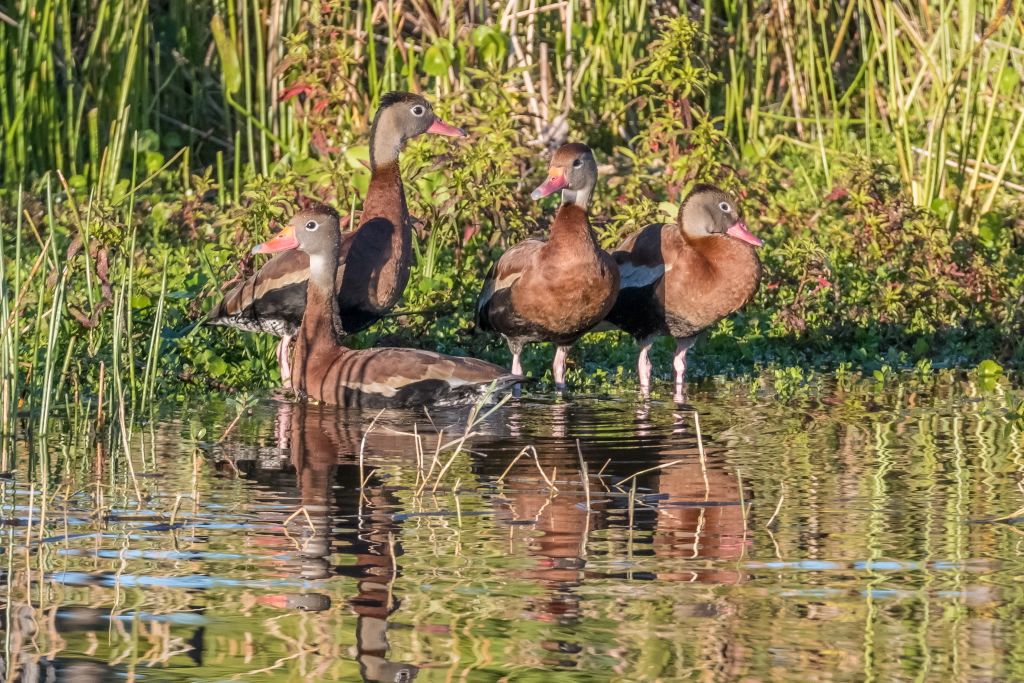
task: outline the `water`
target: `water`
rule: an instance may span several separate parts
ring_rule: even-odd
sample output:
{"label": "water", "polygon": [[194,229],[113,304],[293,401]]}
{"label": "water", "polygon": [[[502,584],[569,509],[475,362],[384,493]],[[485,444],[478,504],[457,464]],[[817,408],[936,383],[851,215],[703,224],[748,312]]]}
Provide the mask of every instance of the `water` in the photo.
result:
{"label": "water", "polygon": [[821,386],[811,397],[782,403],[739,384],[707,383],[690,392],[702,427],[699,440],[692,410],[626,398],[576,397],[569,401],[527,400],[500,409],[475,427],[461,454],[443,447],[427,480],[437,444],[463,436],[468,410],[359,414],[265,400],[232,425],[233,409],[217,402],[176,412],[132,435],[133,466],[145,501],[138,506],[126,461],[98,440],[74,432],[17,444],[12,478],[0,479],[5,599],[4,678],[30,680],[244,680],[435,681],[1020,680],[1024,674],[1023,530],[991,520],[1023,508],[1024,437],[1006,411],[1020,396],[947,379],[930,386]]}

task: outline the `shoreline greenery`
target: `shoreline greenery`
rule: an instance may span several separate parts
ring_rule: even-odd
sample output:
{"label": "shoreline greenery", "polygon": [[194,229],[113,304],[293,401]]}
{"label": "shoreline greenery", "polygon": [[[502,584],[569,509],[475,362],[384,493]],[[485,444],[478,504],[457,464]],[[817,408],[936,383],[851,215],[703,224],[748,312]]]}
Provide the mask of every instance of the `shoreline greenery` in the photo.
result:
{"label": "shoreline greenery", "polygon": [[[398,314],[352,343],[416,345],[507,362],[501,341],[471,333],[472,310],[483,274],[507,245],[543,230],[555,207],[527,198],[545,168],[545,150],[567,137],[591,144],[603,165],[592,218],[604,247],[650,221],[674,220],[677,201],[692,183],[711,180],[737,193],[752,229],[765,239],[765,277],[756,301],[706,335],[694,352],[693,375],[824,370],[884,373],[911,367],[1018,367],[1024,359],[1024,9],[1015,1],[939,0],[910,4],[851,0],[821,5],[777,0],[492,2],[235,0],[203,1],[18,0],[0,8],[0,408],[5,426],[21,411],[42,414],[88,396],[140,410],[160,397],[276,386],[272,339],[197,324],[228,283],[257,265],[247,251],[302,202],[321,199],[355,219],[368,178],[366,133],[378,97],[390,88],[423,91],[447,120],[470,130],[468,142],[413,141],[402,159],[410,211],[419,218],[414,273]],[[577,388],[607,390],[634,376],[635,344],[622,334],[591,334],[574,353],[569,380]],[[523,356],[528,371],[544,373],[551,349],[536,345]],[[656,373],[668,373],[666,346],[656,352]]]}

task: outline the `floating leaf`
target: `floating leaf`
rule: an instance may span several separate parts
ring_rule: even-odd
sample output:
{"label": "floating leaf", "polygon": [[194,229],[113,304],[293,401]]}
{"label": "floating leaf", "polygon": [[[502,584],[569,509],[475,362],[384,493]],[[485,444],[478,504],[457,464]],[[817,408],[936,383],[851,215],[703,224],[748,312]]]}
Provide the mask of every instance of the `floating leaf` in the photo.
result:
{"label": "floating leaf", "polygon": [[207,371],[214,377],[221,377],[228,371],[228,364],[219,356],[211,353],[207,365]]}
{"label": "floating leaf", "polygon": [[1003,367],[993,360],[989,359],[984,360],[977,366],[976,371],[979,376],[986,377],[993,377],[1003,374]]}

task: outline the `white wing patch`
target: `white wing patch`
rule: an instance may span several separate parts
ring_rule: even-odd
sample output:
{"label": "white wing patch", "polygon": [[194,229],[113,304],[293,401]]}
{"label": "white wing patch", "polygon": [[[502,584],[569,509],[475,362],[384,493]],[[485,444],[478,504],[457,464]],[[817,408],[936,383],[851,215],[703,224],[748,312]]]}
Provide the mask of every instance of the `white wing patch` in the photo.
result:
{"label": "white wing patch", "polygon": [[482,310],[493,296],[496,291],[509,288],[522,277],[522,272],[514,272],[502,278],[488,281],[485,285],[479,299],[477,309]]}
{"label": "white wing patch", "polygon": [[663,265],[651,266],[635,266],[627,262],[620,265],[620,288],[638,288],[645,287],[655,282],[662,277],[667,272],[671,270],[671,264],[667,268]]}

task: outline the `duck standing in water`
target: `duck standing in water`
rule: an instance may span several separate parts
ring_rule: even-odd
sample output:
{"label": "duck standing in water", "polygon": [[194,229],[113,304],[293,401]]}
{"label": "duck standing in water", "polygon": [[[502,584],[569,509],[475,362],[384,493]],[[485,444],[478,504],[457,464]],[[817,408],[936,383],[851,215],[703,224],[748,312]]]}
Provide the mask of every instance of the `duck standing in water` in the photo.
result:
{"label": "duck standing in water", "polygon": [[496,365],[475,359],[449,356],[427,351],[399,348],[350,349],[340,345],[339,338],[344,331],[336,284],[340,274],[337,264],[341,244],[338,215],[331,207],[320,206],[314,209],[299,212],[280,234],[253,249],[259,253],[274,253],[298,249],[308,256],[308,276],[304,313],[297,333],[291,375],[292,387],[301,396],[344,407],[404,407],[436,402],[461,403],[473,401],[494,382],[500,390],[522,381],[522,377],[511,375]]}
{"label": "duck standing in water", "polygon": [[557,345],[551,371],[558,391],[564,390],[566,361],[571,345],[607,315],[613,305],[619,286],[619,273],[613,258],[600,248],[589,222],[587,209],[597,178],[597,165],[591,150],[583,144],[569,143],[559,148],[552,157],[547,180],[531,194],[535,201],[561,189],[563,200],[551,226],[549,239],[528,239],[512,247],[501,256],[486,279],[478,301],[477,325],[481,330],[498,332],[504,337],[512,354],[512,374],[522,375],[520,355],[525,344],[531,342],[552,342]]}
{"label": "duck standing in water", "polygon": [[668,335],[675,337],[677,344],[674,360],[675,400],[681,402],[685,397],[686,354],[699,333],[744,306],[758,290],[761,274],[761,265],[755,249],[764,243],[748,230],[740,215],[735,199],[715,186],[700,184],[691,191],[680,208],[676,225],[654,224],[645,227],[625,240],[612,254],[620,269],[622,289],[606,321],[634,336],[641,345],[638,361],[638,374],[642,392],[648,395],[652,368],[649,352],[655,337]]}
{"label": "duck standing in water", "polygon": [[[399,154],[407,140],[425,133],[464,138],[466,133],[436,117],[429,102],[418,94],[391,92],[382,96],[370,132],[370,157],[371,177],[358,228],[342,237],[336,265],[339,333],[348,334],[360,331],[383,317],[399,300],[409,279],[411,255],[412,228],[399,169]],[[272,258],[257,272],[225,295],[209,315],[209,323],[250,331],[267,332],[281,337],[277,355],[283,382],[288,388],[290,379],[289,346],[303,318],[309,273],[309,259],[305,252],[293,250]]]}

